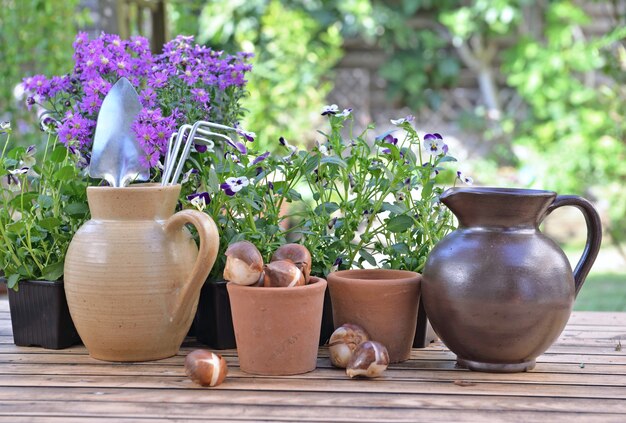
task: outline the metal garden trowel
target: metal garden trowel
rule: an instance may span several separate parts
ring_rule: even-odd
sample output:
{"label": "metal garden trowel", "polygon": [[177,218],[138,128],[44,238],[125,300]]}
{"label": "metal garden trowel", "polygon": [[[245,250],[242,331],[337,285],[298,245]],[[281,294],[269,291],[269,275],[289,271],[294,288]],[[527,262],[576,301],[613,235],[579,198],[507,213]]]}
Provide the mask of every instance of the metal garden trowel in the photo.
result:
{"label": "metal garden trowel", "polygon": [[142,109],[138,94],[128,80],[122,76],[113,86],[105,97],[98,115],[89,168],[89,175],[93,178],[103,178],[113,187],[125,187],[132,181],[145,181],[149,179],[149,168],[142,165],[139,159],[144,152],[138,141],[131,126]]}

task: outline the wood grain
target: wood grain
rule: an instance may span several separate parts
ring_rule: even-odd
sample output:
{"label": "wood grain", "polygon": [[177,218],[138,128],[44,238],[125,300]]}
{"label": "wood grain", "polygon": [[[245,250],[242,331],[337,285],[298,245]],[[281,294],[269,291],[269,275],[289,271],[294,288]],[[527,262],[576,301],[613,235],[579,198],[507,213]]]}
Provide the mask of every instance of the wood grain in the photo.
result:
{"label": "wood grain", "polygon": [[576,312],[555,344],[537,360],[537,366],[532,372],[515,374],[493,374],[472,372],[455,367],[455,356],[439,341],[424,349],[414,349],[408,361],[390,366],[382,378],[374,380],[350,380],[341,369],[331,367],[327,348],[320,347],[316,370],[307,374],[285,377],[264,377],[249,375],[241,371],[235,350],[220,351],[229,364],[229,375],[223,384],[215,388],[201,388],[185,377],[183,365],[186,354],[195,348],[207,348],[188,338],[176,356],[159,361],[136,363],[111,363],[92,359],[82,345],[59,351],[14,346],[12,342],[10,317],[6,299],[0,300],[0,422],[18,423],[36,421],[56,422],[207,421],[357,421],[370,422],[389,421],[408,422],[432,420],[464,422],[487,421],[564,422],[626,422],[626,313]]}

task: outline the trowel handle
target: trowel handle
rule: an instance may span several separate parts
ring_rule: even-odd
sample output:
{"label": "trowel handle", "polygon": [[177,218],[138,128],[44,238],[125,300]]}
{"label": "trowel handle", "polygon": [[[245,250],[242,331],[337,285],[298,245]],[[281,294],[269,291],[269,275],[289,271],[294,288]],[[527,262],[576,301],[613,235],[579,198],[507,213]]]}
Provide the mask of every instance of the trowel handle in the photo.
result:
{"label": "trowel handle", "polygon": [[551,213],[557,208],[564,206],[573,206],[579,209],[582,213],[585,219],[587,228],[587,238],[584,250],[578,263],[574,271],[575,291],[578,294],[598,254],[602,239],[602,230],[600,217],[592,204],[587,200],[581,197],[573,195],[559,195],[548,208],[544,217]]}
{"label": "trowel handle", "polygon": [[219,237],[217,227],[212,218],[204,213],[194,210],[183,210],[170,217],[165,223],[165,231],[175,233],[181,230],[185,224],[192,224],[196,228],[200,238],[198,256],[191,272],[190,278],[181,288],[180,294],[176,301],[173,311],[175,315],[181,311],[183,306],[190,304],[195,293],[199,292],[215,262],[219,246]]}

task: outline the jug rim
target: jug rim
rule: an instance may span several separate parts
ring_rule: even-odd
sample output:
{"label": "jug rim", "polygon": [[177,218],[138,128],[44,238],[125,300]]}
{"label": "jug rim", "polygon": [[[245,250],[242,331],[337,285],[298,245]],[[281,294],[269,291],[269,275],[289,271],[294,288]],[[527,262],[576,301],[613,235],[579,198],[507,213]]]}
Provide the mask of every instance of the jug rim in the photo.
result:
{"label": "jug rim", "polygon": [[452,187],[445,191],[440,197],[444,198],[454,193],[464,193],[482,195],[498,195],[509,196],[513,195],[517,196],[548,197],[553,197],[557,195],[555,191],[521,188],[493,187]]}

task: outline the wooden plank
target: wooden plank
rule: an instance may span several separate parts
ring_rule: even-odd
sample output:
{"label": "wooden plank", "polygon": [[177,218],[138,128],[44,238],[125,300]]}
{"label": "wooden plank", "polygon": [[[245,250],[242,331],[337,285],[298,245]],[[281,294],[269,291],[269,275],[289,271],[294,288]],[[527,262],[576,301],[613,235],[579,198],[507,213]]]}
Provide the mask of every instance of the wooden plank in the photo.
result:
{"label": "wooden plank", "polygon": [[29,401],[36,397],[48,401],[64,401],[70,398],[74,401],[111,403],[124,402],[170,403],[175,404],[181,403],[196,404],[200,407],[205,404],[230,404],[234,406],[258,403],[270,405],[307,406],[357,407],[363,402],[383,407],[400,408],[449,409],[454,407],[485,410],[521,411],[544,410],[551,412],[563,411],[575,413],[593,411],[599,414],[626,413],[626,401],[607,399],[587,399],[498,396],[494,397],[459,394],[439,395],[428,392],[415,394],[363,393],[347,393],[340,395],[329,395],[324,392],[293,392],[288,395],[279,395],[275,392],[239,390],[235,396],[232,391],[211,389],[189,389],[173,391],[162,389],[142,389],[108,388],[96,390],[89,388],[28,388],[20,387],[4,388],[0,387],[0,400]]}
{"label": "wooden plank", "polygon": [[[388,369],[384,375],[384,380],[390,381],[419,382],[444,381],[453,382],[457,380],[488,383],[513,383],[537,385],[554,384],[571,384],[589,386],[611,386],[626,387],[626,379],[623,374],[626,370],[626,365],[622,370],[622,374],[609,373],[599,374],[590,373],[578,367],[579,372],[536,372],[505,374],[484,373],[465,370],[445,369],[421,369],[395,366]],[[52,378],[59,376],[79,377],[108,376],[116,376],[122,378],[135,376],[156,377],[160,378],[164,381],[171,380],[175,382],[186,376],[182,364],[177,366],[150,365],[136,366],[132,364],[123,364],[110,366],[94,365],[57,365],[53,366],[42,364],[37,365],[31,364],[27,368],[22,364],[4,364],[0,369],[0,379],[14,375],[20,375],[20,379],[27,375],[38,377],[42,376]],[[292,380],[299,380],[306,384],[309,380],[349,380],[342,369],[330,368],[319,368],[313,372],[288,377]],[[234,366],[229,366],[229,379],[238,379],[252,377]],[[364,382],[355,380],[354,384]]]}
{"label": "wooden plank", "polygon": [[[288,377],[255,377],[250,376],[238,378],[229,377],[218,389],[230,390],[289,391],[324,392],[331,394],[342,394],[347,392],[390,393],[405,393],[418,394],[424,392],[442,394],[461,393],[475,395],[491,395],[495,396],[510,395],[533,397],[586,398],[626,399],[626,386],[596,386],[590,387],[585,385],[508,383],[498,382],[479,382],[469,378],[470,386],[461,386],[453,381],[435,381],[427,379],[422,381],[399,379],[356,380],[340,379],[327,380],[321,379],[309,379],[305,381]],[[195,388],[194,384],[184,376],[179,377],[121,376],[96,376],[86,375],[76,376],[60,375],[46,376],[25,374],[17,378],[13,375],[0,375],[0,386],[26,387],[30,386],[92,388],[97,389],[121,387],[142,389],[147,388],[155,388],[173,390]]]}

